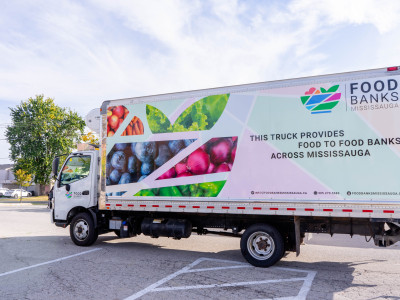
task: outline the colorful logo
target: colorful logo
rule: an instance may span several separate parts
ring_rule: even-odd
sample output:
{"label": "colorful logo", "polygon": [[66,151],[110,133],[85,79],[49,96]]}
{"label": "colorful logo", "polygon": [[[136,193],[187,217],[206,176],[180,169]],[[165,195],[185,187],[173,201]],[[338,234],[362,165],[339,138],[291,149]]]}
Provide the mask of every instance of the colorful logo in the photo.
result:
{"label": "colorful logo", "polygon": [[65,194],[68,199],[70,199],[72,196],[72,191],[71,193],[67,193]]}
{"label": "colorful logo", "polygon": [[310,91],[305,92],[305,96],[301,96],[301,100],[303,105],[313,114],[326,113],[330,113],[333,108],[337,105],[341,97],[341,93],[336,93],[340,85],[335,85],[326,90],[323,88],[317,89],[313,87],[308,90]]}

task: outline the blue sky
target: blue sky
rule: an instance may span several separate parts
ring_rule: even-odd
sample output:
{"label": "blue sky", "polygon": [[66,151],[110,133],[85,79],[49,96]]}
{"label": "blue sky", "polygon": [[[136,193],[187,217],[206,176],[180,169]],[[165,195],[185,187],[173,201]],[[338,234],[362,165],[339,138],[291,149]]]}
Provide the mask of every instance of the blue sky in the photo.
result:
{"label": "blue sky", "polygon": [[3,1],[0,8],[0,163],[8,163],[8,145],[4,140],[5,125],[10,122],[8,107],[12,107],[33,96],[40,94],[53,98],[58,106],[71,108],[83,117],[92,109],[100,106],[103,100],[123,98],[272,80],[400,65],[399,55],[400,51],[400,0],[342,0],[238,1],[211,0],[207,1],[122,1],[118,0],[74,1],[36,1]]}

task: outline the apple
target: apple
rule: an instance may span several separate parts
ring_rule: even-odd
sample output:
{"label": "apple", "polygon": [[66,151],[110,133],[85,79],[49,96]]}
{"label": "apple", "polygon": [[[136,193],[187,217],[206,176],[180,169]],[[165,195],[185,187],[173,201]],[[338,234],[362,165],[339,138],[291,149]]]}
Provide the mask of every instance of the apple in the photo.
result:
{"label": "apple", "polygon": [[117,116],[118,118],[122,118],[124,115],[125,111],[124,106],[117,106],[113,111],[113,115]]}
{"label": "apple", "polygon": [[119,123],[119,119],[116,115],[112,115],[109,119],[109,122],[110,128],[115,130],[119,127],[120,121]]}

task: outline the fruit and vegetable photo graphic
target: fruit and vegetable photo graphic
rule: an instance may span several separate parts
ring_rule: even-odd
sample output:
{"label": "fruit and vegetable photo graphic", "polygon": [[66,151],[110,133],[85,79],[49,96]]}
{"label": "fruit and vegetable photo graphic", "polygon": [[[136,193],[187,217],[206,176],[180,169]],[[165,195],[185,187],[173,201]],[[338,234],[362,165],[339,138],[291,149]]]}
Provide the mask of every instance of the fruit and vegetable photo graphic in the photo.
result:
{"label": "fruit and vegetable photo graphic", "polygon": [[[106,166],[106,186],[114,186],[108,196],[114,196],[127,195],[127,190],[135,196],[192,197],[216,197],[225,185],[227,175],[212,177],[211,174],[231,172],[235,158],[238,140],[237,136],[224,136],[212,138],[208,133],[203,137],[203,133],[212,129],[222,115],[228,102],[229,94],[206,96],[198,100],[188,98],[186,107],[177,107],[173,112],[166,107],[161,105],[157,108],[157,103],[134,107],[121,105],[109,107],[107,113],[107,137],[113,137],[112,140],[117,141],[107,155]],[[133,136],[136,135],[144,135],[141,140],[128,139],[129,143],[120,141],[126,141],[125,136]],[[196,141],[198,146],[180,154],[179,159],[175,156]],[[143,109],[145,109],[146,135],[144,133],[144,125],[138,116],[143,117]],[[198,131],[198,134],[189,134],[190,138],[185,138],[182,132]],[[125,127],[127,123],[126,118],[136,114],[126,128],[120,128],[121,124]],[[148,177],[161,166],[165,166],[154,176]],[[157,135],[156,141],[147,141]],[[130,187],[125,184],[141,183]],[[190,176],[194,178],[189,180],[182,178]],[[171,120],[166,116],[162,110],[166,111]],[[121,184],[121,191],[115,188]],[[117,140],[115,134],[119,131]],[[146,177],[150,178],[142,182]],[[200,143],[203,138],[204,144]]]}
{"label": "fruit and vegetable photo graphic", "polygon": [[235,159],[237,146],[237,137],[225,137],[221,138],[214,138],[209,141],[197,149],[189,155],[158,178],[158,180],[191,176],[196,175],[210,174],[214,173],[227,172],[231,171]]}
{"label": "fruit and vegetable photo graphic", "polygon": [[106,171],[106,186],[139,182],[145,178],[189,145],[195,141],[194,139],[186,139],[184,140],[172,140],[168,141],[125,143],[116,143],[107,156]]}
{"label": "fruit and vegetable photo graphic", "polygon": [[[129,111],[125,106],[122,105],[118,106],[112,106],[108,107],[107,112],[107,137],[112,137],[117,131],[128,115]],[[134,116],[128,125],[122,133],[121,136],[144,135],[144,127],[142,121],[136,116]]]}

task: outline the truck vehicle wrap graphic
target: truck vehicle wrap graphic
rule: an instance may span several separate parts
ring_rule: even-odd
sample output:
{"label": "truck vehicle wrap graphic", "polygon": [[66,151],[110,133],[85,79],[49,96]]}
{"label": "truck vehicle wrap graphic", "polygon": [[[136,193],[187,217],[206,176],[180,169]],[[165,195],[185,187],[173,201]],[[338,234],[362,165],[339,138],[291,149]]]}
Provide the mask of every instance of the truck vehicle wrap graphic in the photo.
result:
{"label": "truck vehicle wrap graphic", "polygon": [[[160,178],[171,179],[167,184],[180,185],[226,180],[225,186],[217,198],[235,200],[248,199],[301,200],[306,196],[309,201],[335,201],[356,202],[374,198],[375,203],[382,199],[397,199],[400,192],[400,181],[395,180],[400,164],[399,156],[400,132],[394,125],[399,108],[397,103],[399,75],[388,78],[379,78],[372,81],[354,82],[350,81],[321,83],[319,89],[308,85],[217,95],[202,98],[175,99],[152,104],[124,105],[130,110],[146,117],[144,127],[150,127],[142,137],[115,135],[108,138],[107,147],[116,144],[108,153],[108,164],[115,147],[128,140],[139,145],[153,145],[157,156],[142,164],[142,172],[135,176],[137,185],[126,188],[122,186],[107,188],[107,193],[118,192],[118,188],[130,191],[122,197],[139,196],[138,191],[150,188],[159,188],[168,182],[157,182]],[[230,175],[203,171],[201,180],[198,176],[184,176],[171,169],[184,163],[188,156],[211,140],[224,137],[235,137],[235,145],[225,146],[226,166],[225,171]],[[165,160],[162,165],[152,161],[161,157]],[[234,165],[230,157],[233,150],[237,159]],[[203,104],[211,100],[216,101],[217,105]],[[175,140],[175,148],[168,147]],[[212,119],[209,127],[207,119]],[[161,112],[166,110],[168,117]],[[182,172],[188,175],[201,175],[188,173]],[[212,109],[218,110],[214,115]]]}

